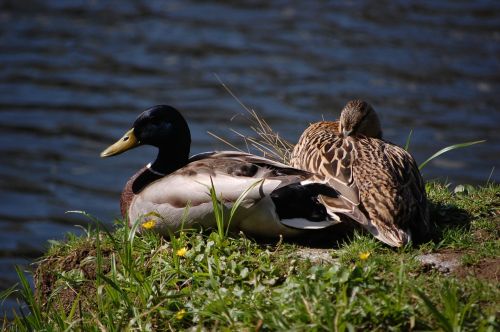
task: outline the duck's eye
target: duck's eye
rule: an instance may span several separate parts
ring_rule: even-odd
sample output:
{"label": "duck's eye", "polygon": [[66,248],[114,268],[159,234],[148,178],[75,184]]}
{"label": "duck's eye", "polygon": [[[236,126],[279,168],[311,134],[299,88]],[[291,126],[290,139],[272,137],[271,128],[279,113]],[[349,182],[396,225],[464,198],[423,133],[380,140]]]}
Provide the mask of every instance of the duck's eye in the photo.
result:
{"label": "duck's eye", "polygon": [[123,141],[128,141],[129,139],[129,137],[127,136],[123,138]]}

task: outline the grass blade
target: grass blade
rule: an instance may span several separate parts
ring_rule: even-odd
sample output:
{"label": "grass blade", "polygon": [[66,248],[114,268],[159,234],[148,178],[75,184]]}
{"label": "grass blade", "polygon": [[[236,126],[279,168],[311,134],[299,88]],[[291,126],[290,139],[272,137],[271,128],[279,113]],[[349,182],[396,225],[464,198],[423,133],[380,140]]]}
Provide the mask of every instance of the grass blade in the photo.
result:
{"label": "grass blade", "polygon": [[439,156],[447,152],[455,149],[462,148],[481,143],[485,142],[485,140],[479,140],[481,141],[476,141],[463,143],[457,144],[443,148],[434,154],[422,163],[419,166],[419,170],[426,166],[427,163]]}
{"label": "grass blade", "polygon": [[413,131],[413,129],[411,129],[406,141],[404,148],[405,151],[408,151],[409,149],[409,145],[412,137]]}
{"label": "grass blade", "polygon": [[415,289],[415,291],[418,295],[423,301],[425,305],[430,312],[437,320],[440,324],[443,329],[443,330],[451,332],[453,331],[453,328],[448,319],[443,315],[429,298],[423,292],[418,289]]}
{"label": "grass blade", "polygon": [[222,241],[223,238],[225,233],[224,230],[224,206],[222,202],[217,198],[217,194],[216,189],[214,185],[212,177],[210,177],[211,185],[209,189],[209,193],[212,201],[213,211],[216,222],[217,228],[217,232],[219,236],[219,241]]}
{"label": "grass blade", "polygon": [[241,194],[233,205],[230,211],[230,214],[227,227],[226,228],[226,236],[227,236],[232,219],[237,210],[243,201],[252,189],[259,185],[264,183],[264,179],[257,181],[250,186]]}
{"label": "grass blade", "polygon": [[101,221],[85,211],[77,210],[70,210],[65,212],[67,214],[79,214],[84,216],[90,220],[96,225],[99,230],[102,229],[113,243],[116,248],[117,242],[117,241],[109,229]]}
{"label": "grass blade", "polygon": [[42,312],[39,304],[36,300],[34,296],[33,290],[32,290],[28,280],[19,266],[15,266],[16,273],[20,281],[20,289],[21,295],[23,299],[28,306],[30,310],[31,315],[25,316],[21,309],[21,313],[25,319],[26,324],[36,330],[40,330],[43,325],[42,320]]}
{"label": "grass blade", "polygon": [[216,134],[209,131],[207,131],[208,134],[217,139],[221,141],[226,144],[232,148],[237,151],[244,152],[245,152],[234,145],[225,139],[217,135]]}

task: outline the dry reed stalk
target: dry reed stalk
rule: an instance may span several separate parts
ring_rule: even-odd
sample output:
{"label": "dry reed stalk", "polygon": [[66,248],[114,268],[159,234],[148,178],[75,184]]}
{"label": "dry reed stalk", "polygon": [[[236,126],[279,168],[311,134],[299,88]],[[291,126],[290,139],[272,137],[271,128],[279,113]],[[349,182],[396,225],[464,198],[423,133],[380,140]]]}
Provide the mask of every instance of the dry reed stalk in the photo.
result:
{"label": "dry reed stalk", "polygon": [[[264,157],[287,164],[290,159],[290,155],[293,149],[294,145],[283,138],[276,132],[271,127],[256,111],[246,106],[232,91],[226,84],[221,81],[217,74],[215,75],[218,81],[223,87],[243,108],[251,117],[245,117],[250,123],[250,128],[256,135],[256,137],[249,136],[232,129],[230,130],[243,139],[249,153],[250,146],[261,152]],[[226,139],[211,132],[207,132],[212,136],[216,138],[236,150],[242,151]]]}

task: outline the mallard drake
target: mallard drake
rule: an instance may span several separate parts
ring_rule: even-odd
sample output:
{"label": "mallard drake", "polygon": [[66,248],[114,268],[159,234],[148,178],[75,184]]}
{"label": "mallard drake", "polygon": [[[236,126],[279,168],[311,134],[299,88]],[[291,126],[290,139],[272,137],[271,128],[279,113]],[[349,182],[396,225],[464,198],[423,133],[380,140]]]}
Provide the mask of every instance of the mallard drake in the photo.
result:
{"label": "mallard drake", "polygon": [[383,140],[379,118],[371,105],[361,100],[355,100],[347,103],[341,113],[340,120],[335,122],[323,121],[312,124],[304,131],[292,153],[291,166],[315,173],[311,181],[324,181],[340,192],[343,204],[338,204],[339,200],[320,196],[319,201],[325,205],[329,213],[343,213],[358,222],[378,239],[391,246],[399,247],[411,241],[416,242],[424,240],[431,230],[424,183],[415,161],[407,151],[389,142]]}
{"label": "mallard drake", "polygon": [[228,217],[230,208],[240,197],[244,197],[229,226],[233,232],[241,231],[250,236],[267,238],[282,235],[286,237],[298,236],[309,229],[321,229],[337,222],[327,215],[326,208],[316,200],[319,194],[335,201],[339,193],[327,185],[311,182],[302,186],[301,182],[312,178],[312,173],[250,154],[233,151],[209,152],[189,157],[191,138],[188,125],[179,111],[170,106],[160,105],[144,111],[135,121],[132,128],[120,139],[101,153],[101,157],[113,156],[141,145],[151,145],[157,147],[159,151],[155,161],[142,168],[128,181],[121,195],[121,211],[131,226],[136,222],[140,223],[139,231],[145,228],[152,229],[162,234],[178,231],[181,227],[188,228],[201,227],[206,229],[216,227],[213,202],[209,193],[212,186],[215,190],[218,200],[223,203],[224,215]]}

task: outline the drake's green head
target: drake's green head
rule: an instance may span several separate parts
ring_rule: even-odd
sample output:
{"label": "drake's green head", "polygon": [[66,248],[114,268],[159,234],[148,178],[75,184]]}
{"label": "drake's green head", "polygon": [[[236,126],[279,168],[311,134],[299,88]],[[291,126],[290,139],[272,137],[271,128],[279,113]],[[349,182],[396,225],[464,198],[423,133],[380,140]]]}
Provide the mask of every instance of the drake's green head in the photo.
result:
{"label": "drake's green head", "polygon": [[139,115],[133,124],[132,128],[125,133],[119,140],[101,152],[100,157],[107,157],[114,156],[141,145],[151,145],[167,151],[186,151],[187,155],[190,149],[191,139],[189,128],[185,120],[178,110],[170,106],[164,105],[158,105],[148,109]]}

